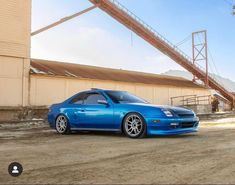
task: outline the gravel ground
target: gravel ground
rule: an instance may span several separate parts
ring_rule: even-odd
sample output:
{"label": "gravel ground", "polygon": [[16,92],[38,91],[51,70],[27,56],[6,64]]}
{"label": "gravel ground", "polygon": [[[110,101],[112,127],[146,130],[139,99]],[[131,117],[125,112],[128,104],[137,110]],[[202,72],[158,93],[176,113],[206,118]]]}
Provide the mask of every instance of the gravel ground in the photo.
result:
{"label": "gravel ground", "polygon": [[[202,123],[198,133],[167,137],[152,137],[134,140],[116,133],[99,133],[101,132],[74,133],[70,135],[59,135],[54,131],[49,129],[45,123],[34,123],[0,124],[0,184],[12,184],[16,183],[25,184],[53,184],[57,183],[62,184],[89,184],[93,183],[106,184],[167,184],[171,183],[184,184],[235,184],[235,121],[227,121],[208,123]],[[7,173],[8,164],[14,161],[18,161],[23,165],[24,171],[20,177],[12,177]]]}

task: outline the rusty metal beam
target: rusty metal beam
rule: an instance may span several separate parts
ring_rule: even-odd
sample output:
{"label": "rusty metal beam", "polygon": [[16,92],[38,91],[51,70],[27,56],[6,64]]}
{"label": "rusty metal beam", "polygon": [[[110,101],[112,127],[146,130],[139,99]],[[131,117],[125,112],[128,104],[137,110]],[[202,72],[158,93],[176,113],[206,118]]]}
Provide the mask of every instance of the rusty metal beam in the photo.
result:
{"label": "rusty metal beam", "polygon": [[40,29],[35,31],[31,33],[31,36],[34,36],[38,34],[48,30],[63,23],[72,19],[79,16],[92,10],[98,6],[95,5],[93,6],[88,8],[84,10],[69,16],[67,16],[61,19],[60,20],[53,23]]}
{"label": "rusty metal beam", "polygon": [[[207,75],[204,71],[197,66],[192,64],[192,59],[188,58],[185,54],[172,44],[166,39],[159,34],[148,25],[146,24],[140,19],[128,10],[115,0],[90,0],[93,4],[98,6],[102,10],[108,14],[122,24],[138,35],[143,39],[169,57],[177,63],[197,77],[199,79],[205,79]],[[214,89],[226,98],[234,105],[235,101],[235,96],[227,90],[214,79],[210,76],[208,76],[208,86]]]}

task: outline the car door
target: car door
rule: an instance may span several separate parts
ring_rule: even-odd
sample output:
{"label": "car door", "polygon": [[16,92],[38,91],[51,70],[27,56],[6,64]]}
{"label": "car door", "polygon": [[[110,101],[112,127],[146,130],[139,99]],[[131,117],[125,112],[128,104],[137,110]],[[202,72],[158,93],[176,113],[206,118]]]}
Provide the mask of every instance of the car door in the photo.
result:
{"label": "car door", "polygon": [[72,128],[80,128],[82,127],[82,123],[84,123],[85,115],[85,111],[83,101],[84,103],[84,98],[86,95],[86,93],[80,93],[72,99],[69,103],[69,105],[66,111],[69,118],[70,126]]}
{"label": "car door", "polygon": [[113,106],[110,104],[101,104],[97,102],[103,101],[103,102],[107,101],[105,97],[101,94],[97,92],[89,92],[84,98],[84,103],[83,101],[84,109],[84,118],[82,121],[82,126],[83,128],[94,129],[99,129],[103,130],[110,129],[115,129],[113,117]]}

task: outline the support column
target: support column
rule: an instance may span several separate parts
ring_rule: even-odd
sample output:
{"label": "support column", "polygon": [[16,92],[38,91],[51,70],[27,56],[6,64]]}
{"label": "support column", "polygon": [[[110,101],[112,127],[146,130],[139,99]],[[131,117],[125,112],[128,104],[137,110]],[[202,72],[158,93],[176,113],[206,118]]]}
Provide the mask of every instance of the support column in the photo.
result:
{"label": "support column", "polygon": [[210,86],[209,85],[208,78],[209,73],[208,72],[208,55],[207,38],[207,31],[205,30],[201,31],[195,32],[192,33],[192,54],[193,64],[205,71],[206,75],[205,75],[204,79],[198,79],[194,74],[193,79],[194,83],[195,81],[199,80],[203,81],[206,87]]}

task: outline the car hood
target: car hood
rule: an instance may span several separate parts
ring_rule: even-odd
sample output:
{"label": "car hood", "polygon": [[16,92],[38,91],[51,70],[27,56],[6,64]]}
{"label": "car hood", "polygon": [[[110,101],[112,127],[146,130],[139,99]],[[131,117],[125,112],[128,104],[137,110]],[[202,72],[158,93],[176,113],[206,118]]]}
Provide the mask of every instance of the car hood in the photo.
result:
{"label": "car hood", "polygon": [[151,108],[166,109],[172,111],[173,113],[180,114],[193,114],[193,111],[190,109],[185,108],[181,107],[170,106],[166,105],[156,105],[152,104],[136,103],[132,103],[132,105],[137,105]]}

